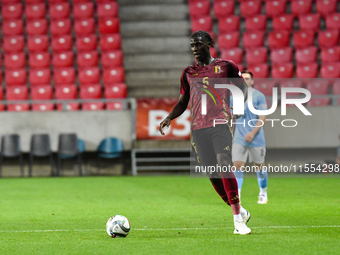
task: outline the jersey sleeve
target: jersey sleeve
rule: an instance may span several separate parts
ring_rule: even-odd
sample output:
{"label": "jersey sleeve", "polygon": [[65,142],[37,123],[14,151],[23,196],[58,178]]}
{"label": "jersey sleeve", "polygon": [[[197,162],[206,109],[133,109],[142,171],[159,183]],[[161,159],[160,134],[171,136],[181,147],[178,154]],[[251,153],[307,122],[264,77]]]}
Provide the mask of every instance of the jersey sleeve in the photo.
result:
{"label": "jersey sleeve", "polygon": [[228,70],[228,77],[236,86],[240,87],[244,82],[244,80],[238,67],[233,61],[229,60],[225,62],[227,62]]}
{"label": "jersey sleeve", "polygon": [[258,110],[267,110],[267,104],[266,99],[263,93],[259,93],[258,97],[257,98],[257,104]]}
{"label": "jersey sleeve", "polygon": [[187,72],[189,68],[188,66],[187,68],[183,70],[180,81],[180,94],[184,95],[185,94],[190,93],[190,88],[187,78]]}

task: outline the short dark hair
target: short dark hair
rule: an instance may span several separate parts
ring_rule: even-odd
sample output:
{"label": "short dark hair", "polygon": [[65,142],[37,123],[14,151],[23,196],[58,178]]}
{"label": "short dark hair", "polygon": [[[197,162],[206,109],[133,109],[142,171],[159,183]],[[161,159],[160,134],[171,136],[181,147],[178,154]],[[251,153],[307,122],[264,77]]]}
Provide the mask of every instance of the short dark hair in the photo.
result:
{"label": "short dark hair", "polygon": [[253,80],[253,73],[248,70],[245,70],[240,73],[242,74],[249,74]]}
{"label": "short dark hair", "polygon": [[214,47],[215,43],[213,39],[209,33],[203,30],[199,30],[199,31],[194,32],[191,37],[191,38],[196,37],[201,37],[207,39],[209,43],[210,42],[211,43],[211,47]]}

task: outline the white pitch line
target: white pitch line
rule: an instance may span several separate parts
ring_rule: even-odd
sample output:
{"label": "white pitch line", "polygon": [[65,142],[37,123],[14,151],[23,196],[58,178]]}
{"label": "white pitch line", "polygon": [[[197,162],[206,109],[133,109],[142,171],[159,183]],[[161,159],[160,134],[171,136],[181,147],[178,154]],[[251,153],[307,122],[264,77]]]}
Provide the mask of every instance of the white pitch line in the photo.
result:
{"label": "white pitch line", "polygon": [[[105,229],[75,229],[71,230],[55,229],[53,230],[0,230],[0,233],[29,233],[50,232],[79,232],[98,231],[105,231]],[[210,228],[138,228],[136,229],[132,228],[132,231],[174,231],[193,230],[206,230],[227,229],[232,229],[235,227],[212,227]],[[308,226],[310,225],[306,225],[302,226],[258,226],[250,227],[253,229],[257,229],[278,228],[276,229],[284,228],[288,229],[291,228],[340,228],[340,225],[323,225],[319,226],[317,225],[313,226],[315,225]]]}

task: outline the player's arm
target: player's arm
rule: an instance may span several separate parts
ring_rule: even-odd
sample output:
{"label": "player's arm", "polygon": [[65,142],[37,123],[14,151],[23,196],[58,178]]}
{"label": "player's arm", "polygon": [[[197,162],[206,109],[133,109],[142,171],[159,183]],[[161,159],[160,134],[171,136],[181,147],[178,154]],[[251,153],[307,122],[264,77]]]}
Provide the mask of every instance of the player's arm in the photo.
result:
{"label": "player's arm", "polygon": [[255,136],[261,128],[266,119],[266,117],[265,115],[261,116],[263,115],[259,116],[258,115],[258,119],[257,123],[256,123],[254,128],[244,136],[244,141],[249,143],[250,142],[254,139]]}

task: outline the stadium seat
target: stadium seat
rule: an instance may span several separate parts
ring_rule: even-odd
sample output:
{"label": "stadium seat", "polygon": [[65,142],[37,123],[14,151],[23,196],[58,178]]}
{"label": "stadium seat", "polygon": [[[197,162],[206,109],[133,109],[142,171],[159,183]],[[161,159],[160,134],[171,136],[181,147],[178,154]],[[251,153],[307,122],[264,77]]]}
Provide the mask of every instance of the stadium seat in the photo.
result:
{"label": "stadium seat", "polygon": [[64,35],[60,36],[52,37],[52,44],[51,42],[52,47],[52,51],[55,52],[64,51],[68,51],[72,50],[73,44],[72,36],[70,35]]}
{"label": "stadium seat", "polygon": [[248,48],[263,47],[264,45],[264,41],[265,31],[251,31],[247,32],[247,31],[243,33],[243,46],[244,48]]}
{"label": "stadium seat", "polygon": [[226,49],[221,51],[221,58],[224,60],[231,60],[237,64],[238,64],[242,63],[243,59],[243,49],[241,48],[232,48],[230,49]]}
{"label": "stadium seat", "polygon": [[[279,79],[280,85],[279,85],[281,88],[286,87],[301,88],[303,87],[303,83],[302,79]],[[293,94],[298,94],[296,93],[295,93]]]}
{"label": "stadium seat", "polygon": [[322,15],[323,17],[327,17],[327,15],[334,13],[337,9],[337,5],[338,1],[336,0],[317,0],[316,3],[316,11]]}
{"label": "stadium seat", "polygon": [[340,13],[335,13],[327,15],[326,20],[326,28],[330,30],[335,29],[339,30],[340,28]]}
{"label": "stadium seat", "polygon": [[222,19],[228,16],[234,15],[235,3],[233,0],[222,0],[224,1],[214,2],[213,8],[214,14],[217,19]]}
{"label": "stadium seat", "polygon": [[17,52],[15,53],[9,53],[5,54],[4,63],[6,70],[24,68],[26,64],[26,56],[24,52]]}
{"label": "stadium seat", "polygon": [[322,78],[340,78],[340,63],[338,62],[333,63],[323,64],[321,67],[320,73]]}
{"label": "stadium seat", "polygon": [[89,68],[84,68],[80,70],[79,71],[78,77],[80,85],[95,84],[99,84],[100,76],[100,71],[98,67],[91,67]]}
{"label": "stadium seat", "polygon": [[86,18],[88,19],[83,19],[75,20],[74,25],[74,30],[76,35],[85,35],[94,34],[95,32],[95,20],[92,18]]}
{"label": "stadium seat", "polygon": [[19,20],[4,20],[2,24],[2,31],[3,35],[7,36],[22,35],[23,33],[23,20],[21,19],[17,19]]}
{"label": "stadium seat", "polygon": [[[240,22],[240,17],[235,15],[233,16],[225,17],[218,20],[218,23],[219,33],[231,32],[232,31],[237,31],[239,30]],[[196,29],[195,31],[197,31]]]}
{"label": "stadium seat", "polygon": [[80,87],[80,98],[83,99],[98,99],[102,98],[102,88],[100,84],[91,84],[89,85],[84,85]]}
{"label": "stadium seat", "polygon": [[54,53],[52,59],[52,63],[54,67],[72,67],[74,64],[74,55],[73,51],[68,51],[64,52],[60,52]]}
{"label": "stadium seat", "polygon": [[53,97],[53,89],[51,85],[38,85],[31,88],[31,99],[34,100],[51,100]]}
{"label": "stadium seat", "polygon": [[[45,0],[25,0],[25,3],[28,4],[41,3],[45,3]],[[10,1],[12,0],[8,0],[6,1]]]}
{"label": "stadium seat", "polygon": [[124,82],[125,78],[124,69],[123,67],[113,67],[115,68],[111,68],[105,69],[103,71],[103,81],[105,85],[107,84],[111,84],[120,83]]}
{"label": "stadium seat", "polygon": [[329,80],[325,79],[310,79],[312,80],[307,81],[306,85],[306,89],[310,91],[312,95],[324,95],[328,94],[329,90]]}
{"label": "stadium seat", "polygon": [[289,46],[290,38],[290,34],[288,31],[282,30],[280,31],[271,31],[268,36],[268,44],[271,49],[275,49],[280,48],[287,47]]}
{"label": "stadium seat", "polygon": [[[68,2],[68,0],[47,0],[49,4],[53,4],[60,3]],[[73,2],[75,2],[74,0]]]}
{"label": "stadium seat", "polygon": [[[72,84],[68,85],[62,85],[56,86],[55,91],[55,98],[58,100],[68,100],[77,99],[78,93],[78,89],[76,85],[75,84]],[[67,111],[68,110],[77,110],[80,108],[80,104],[77,102],[70,102],[66,104]],[[58,103],[57,105],[57,109],[59,110],[63,110],[63,105],[62,103]]]}
{"label": "stadium seat", "polygon": [[77,63],[79,68],[87,67],[91,67],[98,66],[99,59],[97,51],[89,51],[85,52],[79,52],[77,55]]}
{"label": "stadium seat", "polygon": [[49,39],[47,35],[39,35],[35,36],[28,36],[27,43],[28,50],[31,52],[42,51],[47,51],[49,46]]}
{"label": "stadium seat", "polygon": [[66,3],[51,4],[49,7],[49,11],[50,19],[58,19],[69,18],[70,14],[70,7],[69,3],[65,2]]}
{"label": "stadium seat", "polygon": [[75,69],[70,67],[71,68],[54,68],[54,81],[56,85],[74,84],[75,82]]}
{"label": "stadium seat", "polygon": [[8,36],[3,38],[3,45],[4,51],[5,53],[14,52],[20,52],[24,50],[24,45],[25,45],[24,41],[24,37],[22,36]]}
{"label": "stadium seat", "polygon": [[254,88],[258,90],[264,94],[266,96],[272,96],[273,92],[272,90],[274,86],[275,88],[276,86],[277,80],[273,79],[255,79]]}
{"label": "stadium seat", "polygon": [[280,48],[271,50],[270,55],[271,63],[274,65],[293,62],[292,61],[293,53],[293,49],[289,47],[285,47],[287,48]]}
{"label": "stadium seat", "polygon": [[265,9],[266,15],[270,17],[274,17],[286,13],[286,0],[273,0],[269,1],[265,1]]}
{"label": "stadium seat", "polygon": [[308,14],[299,16],[299,24],[300,30],[312,30],[317,32],[320,28],[320,14],[318,13],[314,13],[316,14]]}
{"label": "stadium seat", "polygon": [[[218,54],[216,49],[213,47],[210,48],[210,53],[213,58],[216,58]],[[213,32],[209,32],[210,34]]]}
{"label": "stadium seat", "polygon": [[197,18],[201,16],[211,15],[210,14],[210,1],[208,0],[199,0],[201,1],[191,2],[189,4],[189,13],[191,18]]}
{"label": "stadium seat", "polygon": [[51,20],[50,27],[50,31],[52,35],[52,36],[56,36],[60,35],[69,34],[71,33],[71,20],[69,19],[60,19],[56,20]]}
{"label": "stadium seat", "polygon": [[106,105],[106,109],[109,110],[121,110],[123,109],[123,105],[122,102],[108,102]]}
{"label": "stadium seat", "polygon": [[101,35],[100,40],[100,45],[101,51],[103,51],[116,50],[121,48],[121,38],[120,34],[110,34],[106,35]]}
{"label": "stadium seat", "polygon": [[112,2],[104,3],[99,3],[97,6],[97,14],[99,18],[104,17],[118,17],[118,3],[113,1]]}
{"label": "stadium seat", "polygon": [[85,2],[83,3],[75,3],[73,6],[73,15],[74,19],[80,19],[89,18],[93,17],[94,13],[94,6],[93,2]]}
{"label": "stadium seat", "polygon": [[27,4],[25,8],[25,11],[26,19],[44,19],[46,15],[46,7],[44,3],[37,3],[35,4]]}
{"label": "stadium seat", "polygon": [[340,61],[340,48],[338,45],[337,47],[327,48],[325,48],[321,49],[320,58],[322,63],[329,63],[336,62]]}
{"label": "stadium seat", "polygon": [[295,1],[291,1],[291,12],[294,16],[298,16],[306,14],[311,13],[312,9],[312,0],[293,0]]}
{"label": "stadium seat", "polygon": [[337,80],[333,83],[332,88],[333,94],[338,95],[340,95],[340,80]]}
{"label": "stadium seat", "polygon": [[51,61],[49,52],[32,52],[30,53],[29,54],[29,64],[30,68],[41,68],[50,67],[50,63]]}
{"label": "stadium seat", "polygon": [[120,18],[100,18],[98,24],[98,29],[100,34],[110,34],[119,33],[120,28],[119,19]]}
{"label": "stadium seat", "polygon": [[76,37],[76,47],[78,52],[83,51],[87,51],[96,50],[97,48],[97,36],[94,34],[88,34],[90,35],[80,36]]}
{"label": "stadium seat", "polygon": [[32,111],[51,111],[55,110],[55,106],[54,103],[33,103],[32,106]]}
{"label": "stadium seat", "polygon": [[263,47],[258,48],[248,49],[247,48],[245,57],[246,59],[247,65],[251,66],[254,65],[267,62],[268,56],[267,57],[268,52],[267,48]]}
{"label": "stadium seat", "polygon": [[220,49],[222,49],[235,48],[239,46],[239,38],[240,36],[238,31],[233,31],[235,32],[224,33],[219,35],[218,40],[218,44]]}
{"label": "stadium seat", "polygon": [[37,69],[30,69],[29,72],[29,81],[31,85],[31,86],[40,85],[51,84],[51,72],[49,68],[41,68]]}
{"label": "stadium seat", "polygon": [[319,47],[322,48],[327,48],[331,47],[338,46],[339,42],[339,30],[323,30],[325,31],[320,31],[318,34],[318,39]]}
{"label": "stadium seat", "polygon": [[102,52],[101,57],[101,61],[103,68],[115,67],[122,66],[123,64],[123,53],[121,50],[118,50],[114,51]]}
{"label": "stadium seat", "polygon": [[26,27],[26,31],[28,35],[42,35],[47,34],[48,24],[46,19],[38,19],[34,20],[28,20],[27,23]]}
{"label": "stadium seat", "polygon": [[303,64],[298,64],[296,68],[296,77],[299,78],[317,78],[318,74],[318,64],[315,62],[311,62],[313,63]]}
{"label": "stadium seat", "polygon": [[204,16],[199,18],[195,18],[191,19],[191,28],[192,32],[194,32],[200,30],[211,31],[213,27],[213,21],[211,16],[209,14],[208,16]]}
{"label": "stadium seat", "polygon": [[272,78],[291,78],[293,77],[293,73],[294,67],[292,63],[282,63],[284,64],[279,64],[272,67],[271,74]]}
{"label": "stadium seat", "polygon": [[307,102],[307,106],[313,106],[311,107],[316,106],[328,106],[330,103],[330,98],[312,98]]}
{"label": "stadium seat", "polygon": [[247,31],[260,30],[266,30],[267,21],[267,17],[264,15],[258,15],[253,17],[247,18],[245,20],[245,27]]}
{"label": "stadium seat", "polygon": [[294,16],[291,14],[285,14],[280,16],[274,17],[273,16],[272,22],[273,30],[276,31],[283,30],[292,31],[294,26]]}
{"label": "stadium seat", "polygon": [[23,11],[23,7],[21,3],[12,3],[10,4],[3,4],[1,10],[2,19],[5,20],[21,19]]}
{"label": "stadium seat", "polygon": [[80,104],[76,102],[71,102],[73,103],[66,103],[66,109],[64,109],[64,105],[61,103],[57,104],[57,110],[60,111],[66,110],[69,111],[76,111],[80,109]]}
{"label": "stadium seat", "polygon": [[30,109],[30,105],[26,103],[24,104],[8,104],[7,107],[7,111],[29,111]]}
{"label": "stadium seat", "polygon": [[302,30],[294,32],[293,37],[293,41],[294,47],[298,49],[305,48],[309,47],[314,45],[314,41],[315,33],[314,31],[306,30],[300,31]]}
{"label": "stadium seat", "polygon": [[28,87],[23,85],[14,85],[16,86],[11,86],[6,88],[6,99],[10,101],[28,100]]}
{"label": "stadium seat", "polygon": [[309,63],[314,62],[317,60],[317,56],[318,48],[314,46],[303,49],[297,49],[295,52],[295,57],[297,64],[305,64]]}
{"label": "stadium seat", "polygon": [[109,99],[122,98],[126,98],[127,96],[127,87],[125,83],[119,83],[115,84],[106,84],[105,86],[104,95],[105,93],[105,98]]}
{"label": "stadium seat", "polygon": [[94,103],[83,103],[82,106],[82,110],[104,110],[105,106],[106,105],[102,102],[98,102]]}
{"label": "stadium seat", "polygon": [[6,85],[7,87],[13,85],[22,85],[26,84],[27,80],[27,74],[25,69],[20,69],[16,70],[6,70],[5,75],[5,79]]}
{"label": "stadium seat", "polygon": [[240,3],[240,10],[241,16],[244,18],[248,18],[257,15],[259,15],[261,11],[261,1],[259,0],[251,0],[249,1],[245,1]]}
{"label": "stadium seat", "polygon": [[265,63],[261,63],[263,64],[258,64],[251,66],[248,67],[248,70],[252,72],[255,79],[256,78],[267,78],[269,75],[269,66]]}

